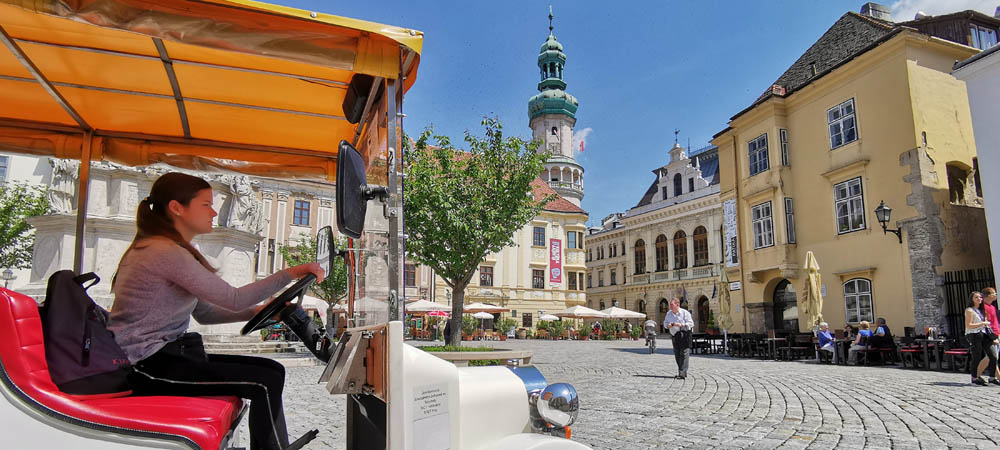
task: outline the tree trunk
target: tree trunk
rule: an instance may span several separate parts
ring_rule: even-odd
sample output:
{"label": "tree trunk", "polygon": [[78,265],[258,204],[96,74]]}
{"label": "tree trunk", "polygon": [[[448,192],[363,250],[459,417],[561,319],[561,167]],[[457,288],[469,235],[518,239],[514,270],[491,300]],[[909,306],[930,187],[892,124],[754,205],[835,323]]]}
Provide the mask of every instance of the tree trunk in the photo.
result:
{"label": "tree trunk", "polygon": [[462,320],[464,312],[464,305],[465,289],[468,283],[462,284],[456,283],[453,290],[452,303],[452,315],[449,320],[452,332],[450,338],[446,344],[447,345],[460,346],[462,341]]}

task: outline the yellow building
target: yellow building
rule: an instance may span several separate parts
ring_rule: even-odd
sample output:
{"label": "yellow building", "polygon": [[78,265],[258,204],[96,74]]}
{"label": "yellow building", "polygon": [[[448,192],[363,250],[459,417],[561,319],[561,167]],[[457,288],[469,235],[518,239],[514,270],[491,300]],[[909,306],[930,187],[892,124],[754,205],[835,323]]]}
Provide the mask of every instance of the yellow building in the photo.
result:
{"label": "yellow building", "polygon": [[[948,334],[962,333],[960,318],[970,290],[992,282],[990,256],[976,166],[976,151],[965,84],[949,74],[953,63],[975,54],[978,50],[867,15],[846,13],[759,98],[734,116],[712,142],[719,147],[726,269],[733,301],[733,331],[811,330],[797,302],[803,293],[805,252],[813,251],[821,267],[824,318],[834,329],[883,316],[900,336],[906,327],[941,326]],[[891,207],[890,234],[883,233],[874,211],[882,203]],[[970,269],[981,269],[978,283],[959,283]],[[891,230],[901,229],[900,240]]]}

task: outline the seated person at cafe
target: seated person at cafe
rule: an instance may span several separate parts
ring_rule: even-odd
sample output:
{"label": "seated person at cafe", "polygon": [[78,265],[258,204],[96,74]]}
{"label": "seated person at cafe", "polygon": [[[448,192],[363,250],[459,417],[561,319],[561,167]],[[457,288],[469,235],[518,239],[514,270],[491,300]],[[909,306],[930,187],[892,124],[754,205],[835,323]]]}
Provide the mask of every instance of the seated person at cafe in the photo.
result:
{"label": "seated person at cafe", "polygon": [[826,352],[831,353],[834,364],[837,362],[837,353],[835,347],[834,338],[829,329],[829,323],[823,322],[819,324],[820,330],[817,335],[819,343],[820,350]]}
{"label": "seated person at cafe", "polygon": [[885,319],[880,317],[876,321],[876,330],[872,333],[872,337],[869,339],[869,343],[872,347],[881,348],[891,348],[894,344],[892,333],[886,323]]}
{"label": "seated person at cafe", "polygon": [[859,325],[859,329],[856,337],[849,350],[849,356],[848,363],[852,365],[857,364],[857,353],[865,349],[866,347],[867,341],[872,335],[870,328],[870,323],[867,321],[861,321]]}

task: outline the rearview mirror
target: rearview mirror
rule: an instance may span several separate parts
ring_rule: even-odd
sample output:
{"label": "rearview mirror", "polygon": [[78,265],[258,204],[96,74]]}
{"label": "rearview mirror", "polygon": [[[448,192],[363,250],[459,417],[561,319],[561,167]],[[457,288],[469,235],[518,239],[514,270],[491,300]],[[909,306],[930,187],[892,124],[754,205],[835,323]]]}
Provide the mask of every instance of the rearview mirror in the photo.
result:
{"label": "rearview mirror", "polygon": [[319,230],[317,237],[316,254],[316,261],[323,268],[324,272],[327,277],[331,276],[331,270],[333,266],[333,259],[336,255],[335,244],[333,237],[332,229],[329,225]]}
{"label": "rearview mirror", "polygon": [[383,186],[369,186],[367,182],[364,162],[360,152],[345,140],[341,140],[338,151],[336,191],[337,225],[340,232],[351,238],[360,238],[363,231],[367,208],[367,202],[374,198],[386,199],[389,191]]}

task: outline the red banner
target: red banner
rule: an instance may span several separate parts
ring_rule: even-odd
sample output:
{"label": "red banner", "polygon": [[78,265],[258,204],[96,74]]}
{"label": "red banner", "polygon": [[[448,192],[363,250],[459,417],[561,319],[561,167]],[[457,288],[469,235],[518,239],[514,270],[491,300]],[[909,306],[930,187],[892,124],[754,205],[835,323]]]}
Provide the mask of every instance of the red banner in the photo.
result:
{"label": "red banner", "polygon": [[561,265],[562,259],[562,249],[561,240],[557,239],[551,239],[549,247],[550,249],[550,261],[549,265],[550,279],[550,283],[554,283],[561,284],[562,280],[562,274]]}

